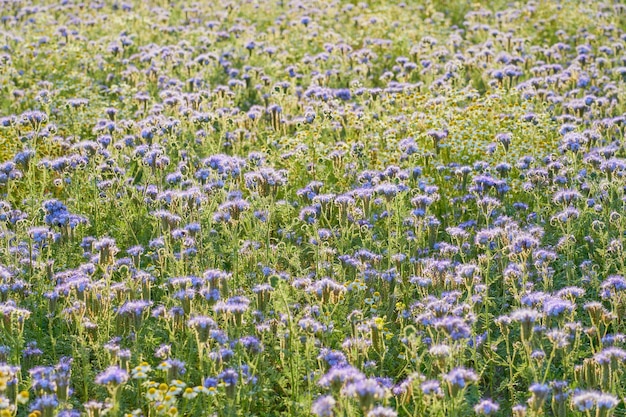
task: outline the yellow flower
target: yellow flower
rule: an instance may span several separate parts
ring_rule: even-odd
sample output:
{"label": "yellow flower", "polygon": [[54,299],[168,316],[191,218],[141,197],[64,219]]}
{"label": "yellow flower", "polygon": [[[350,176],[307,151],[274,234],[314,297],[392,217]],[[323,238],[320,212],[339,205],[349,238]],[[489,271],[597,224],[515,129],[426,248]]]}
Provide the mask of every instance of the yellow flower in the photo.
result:
{"label": "yellow flower", "polygon": [[151,401],[155,401],[159,399],[161,397],[162,393],[155,388],[154,387],[150,387],[152,388],[149,388],[145,395],[146,395],[146,398]]}
{"label": "yellow flower", "polygon": [[193,388],[189,387],[187,388],[186,388],[182,396],[183,396],[184,399],[190,400],[196,397],[198,394]]}
{"label": "yellow flower", "polygon": [[194,391],[198,393],[214,395],[216,392],[215,387],[207,388],[203,386],[196,386],[194,389]]}
{"label": "yellow flower", "polygon": [[149,364],[145,362],[142,362],[141,364],[135,367],[132,371],[132,375],[133,379],[145,379],[147,378],[147,374],[152,370]]}
{"label": "yellow flower", "polygon": [[159,385],[160,384],[154,381],[148,380],[149,381],[145,381],[142,385],[149,388],[154,388],[156,389]]}
{"label": "yellow flower", "polygon": [[142,371],[140,370],[135,369],[132,373],[132,378],[135,379],[146,379],[148,375]]}
{"label": "yellow flower", "polygon": [[171,383],[171,385],[176,387],[181,388],[181,389],[186,387],[186,383],[180,380],[173,380],[169,383]]}
{"label": "yellow flower", "polygon": [[166,362],[162,362],[158,367],[157,365],[157,369],[160,370],[166,371],[170,369],[171,367],[171,365],[170,364]]}
{"label": "yellow flower", "polygon": [[25,390],[23,390],[18,394],[17,399],[18,403],[23,404],[27,403],[29,399],[29,392]]}

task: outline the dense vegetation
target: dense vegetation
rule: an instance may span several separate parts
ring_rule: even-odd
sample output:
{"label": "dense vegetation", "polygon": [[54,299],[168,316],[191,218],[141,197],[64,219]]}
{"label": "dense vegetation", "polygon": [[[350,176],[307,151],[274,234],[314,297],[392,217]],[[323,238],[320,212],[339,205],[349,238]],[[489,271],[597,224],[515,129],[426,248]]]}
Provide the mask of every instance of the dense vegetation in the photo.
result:
{"label": "dense vegetation", "polygon": [[624,250],[626,189],[626,6],[618,1],[467,2],[463,1],[362,2],[261,0],[204,2],[28,1],[0,0],[0,367],[0,416],[311,416],[623,416],[626,412],[626,267]]}

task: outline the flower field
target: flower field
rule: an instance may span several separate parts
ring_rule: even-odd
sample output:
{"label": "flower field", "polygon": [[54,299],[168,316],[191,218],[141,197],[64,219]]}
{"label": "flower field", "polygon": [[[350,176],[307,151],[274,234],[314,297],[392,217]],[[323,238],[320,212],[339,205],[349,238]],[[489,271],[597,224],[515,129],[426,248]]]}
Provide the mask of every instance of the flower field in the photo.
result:
{"label": "flower field", "polygon": [[405,416],[626,417],[626,5],[620,1],[461,1],[220,0],[213,2],[88,0],[0,1],[0,417],[250,416],[385,417]]}

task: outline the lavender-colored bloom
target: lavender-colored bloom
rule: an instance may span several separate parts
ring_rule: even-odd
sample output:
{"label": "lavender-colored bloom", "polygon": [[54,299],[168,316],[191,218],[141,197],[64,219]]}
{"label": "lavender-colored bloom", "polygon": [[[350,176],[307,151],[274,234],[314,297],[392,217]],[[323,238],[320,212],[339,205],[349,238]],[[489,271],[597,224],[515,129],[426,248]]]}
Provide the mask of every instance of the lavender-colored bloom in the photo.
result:
{"label": "lavender-colored bloom", "polygon": [[510,316],[512,320],[519,322],[526,323],[533,323],[541,317],[541,314],[535,310],[529,309],[518,309],[513,311]]}
{"label": "lavender-colored bloom", "polygon": [[336,400],[330,395],[325,395],[327,396],[322,396],[315,400],[312,405],[311,412],[318,417],[332,417],[334,414],[333,410],[336,404]]}
{"label": "lavender-colored bloom", "polygon": [[440,383],[438,380],[427,380],[429,381],[424,381],[421,385],[421,389],[424,394],[425,395],[429,395],[442,396],[443,394]]}
{"label": "lavender-colored bloom", "polygon": [[228,386],[232,386],[236,385],[239,379],[239,373],[235,370],[230,368],[225,370],[218,375],[219,380],[223,381],[222,382]]}
{"label": "lavender-colored bloom", "polygon": [[144,250],[143,246],[139,245],[135,245],[137,246],[133,246],[127,249],[127,254],[133,257],[137,257],[143,254]]}
{"label": "lavender-colored bloom", "polygon": [[603,299],[607,299],[611,298],[612,294],[620,292],[626,290],[626,278],[620,275],[611,275],[601,283],[601,290],[600,294]]}
{"label": "lavender-colored bloom", "polygon": [[626,350],[618,347],[612,346],[613,347],[608,347],[597,353],[593,356],[594,360],[599,364],[609,364],[613,363],[615,366],[619,363],[626,362]]}
{"label": "lavender-colored bloom", "polygon": [[471,331],[470,327],[466,324],[464,320],[456,317],[443,317],[445,318],[434,320],[433,322],[435,329],[443,330],[454,340],[465,339],[471,337]]}
{"label": "lavender-colored bloom", "polygon": [[453,396],[460,390],[466,387],[467,383],[478,381],[478,377],[476,373],[472,370],[463,368],[456,368],[451,371],[443,376],[444,379],[448,384],[450,391]]}
{"label": "lavender-colored bloom", "polygon": [[[618,398],[610,394],[594,391],[581,391],[574,394],[572,398],[572,406],[579,411],[584,412],[589,411],[595,407],[605,412],[616,407],[620,402]],[[607,415],[598,413],[598,415]]]}
{"label": "lavender-colored bloom", "polygon": [[601,393],[596,399],[596,404],[598,409],[603,411],[610,410],[616,408],[620,401],[618,398],[611,394]]}
{"label": "lavender-colored bloom", "polygon": [[[53,374],[53,368],[51,367],[37,366],[29,370],[31,377],[31,385],[34,391],[41,393],[53,393],[55,387],[54,383]],[[9,369],[10,372],[13,369]]]}
{"label": "lavender-colored bloom", "polygon": [[117,310],[118,315],[125,315],[129,316],[140,317],[152,305],[152,301],[137,300],[133,301],[128,301]]}
{"label": "lavender-colored bloom", "polygon": [[526,417],[527,407],[521,404],[518,404],[512,407],[512,409],[513,417]]}
{"label": "lavender-colored bloom", "polygon": [[319,360],[323,360],[329,367],[339,366],[339,367],[347,365],[347,360],[345,356],[341,351],[331,350],[327,348],[322,348],[318,357]]}
{"label": "lavender-colored bloom", "polygon": [[376,406],[367,413],[367,417],[397,417],[398,413],[394,410],[388,407],[378,406]]}
{"label": "lavender-colored bloom", "polygon": [[532,236],[528,234],[522,233],[515,237],[510,247],[510,248],[513,253],[518,254],[536,249],[539,245],[539,240]]}
{"label": "lavender-colored bloom", "polygon": [[551,297],[543,301],[543,309],[547,316],[557,317],[560,316],[564,313],[567,312],[571,313],[575,307],[574,303],[568,300],[564,300],[556,297]]}
{"label": "lavender-colored bloom", "polygon": [[528,400],[528,404],[531,409],[535,411],[539,411],[543,406],[548,396],[552,390],[548,385],[540,383],[534,383],[529,387],[529,391],[532,395]]}
{"label": "lavender-colored bloom", "polygon": [[122,385],[128,381],[129,377],[128,373],[124,370],[116,366],[111,366],[101,373],[96,376],[95,381],[98,385],[117,386]]}
{"label": "lavender-colored bloom", "polygon": [[491,400],[489,399],[484,399],[474,407],[474,409],[477,415],[490,416],[495,414],[499,409],[499,405]]}
{"label": "lavender-colored bloom", "polygon": [[252,336],[245,336],[240,338],[238,342],[248,353],[253,354],[259,354],[263,352],[264,348],[262,344],[256,337]]}
{"label": "lavender-colored bloom", "polygon": [[45,416],[49,416],[53,415],[54,410],[59,404],[58,400],[56,395],[46,394],[38,398],[31,404],[30,409],[32,411],[38,410],[41,414]]}
{"label": "lavender-colored bloom", "polygon": [[379,382],[373,379],[364,379],[348,383],[343,390],[344,394],[348,396],[357,398],[362,408],[369,409],[374,403],[374,402],[383,398],[385,394],[385,390],[380,386]]}
{"label": "lavender-colored bloom", "polygon": [[355,368],[351,366],[334,366],[327,373],[322,376],[318,382],[318,385],[326,388],[330,387],[334,390],[338,390],[346,384],[358,381],[365,379],[365,375]]}
{"label": "lavender-colored bloom", "polygon": [[81,417],[81,412],[75,409],[62,409],[55,415],[58,417]]}

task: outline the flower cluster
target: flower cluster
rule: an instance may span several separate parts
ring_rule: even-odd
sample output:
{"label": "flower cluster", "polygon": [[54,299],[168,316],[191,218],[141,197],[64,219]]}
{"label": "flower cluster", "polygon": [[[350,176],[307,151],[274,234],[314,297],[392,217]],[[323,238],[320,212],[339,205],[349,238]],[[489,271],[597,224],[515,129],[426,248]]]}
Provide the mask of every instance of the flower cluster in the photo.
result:
{"label": "flower cluster", "polygon": [[626,103],[626,7],[614,1],[534,1],[485,5],[457,0],[442,2],[217,1],[213,2],[4,2],[0,12],[3,33],[0,62],[0,416],[68,416],[306,415],[363,417],[501,415],[527,416],[622,415],[626,406],[626,268],[624,246],[626,231]]}

